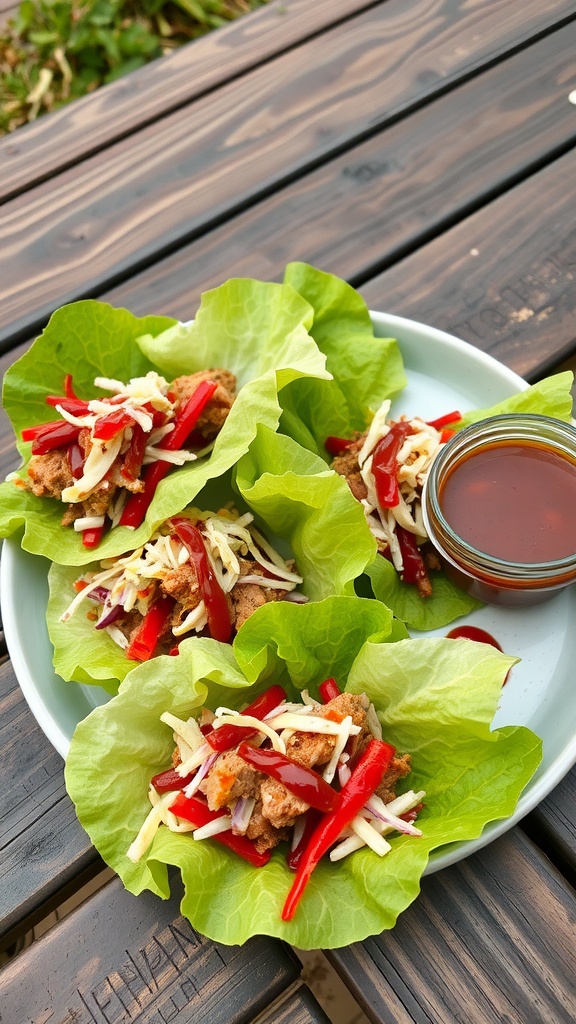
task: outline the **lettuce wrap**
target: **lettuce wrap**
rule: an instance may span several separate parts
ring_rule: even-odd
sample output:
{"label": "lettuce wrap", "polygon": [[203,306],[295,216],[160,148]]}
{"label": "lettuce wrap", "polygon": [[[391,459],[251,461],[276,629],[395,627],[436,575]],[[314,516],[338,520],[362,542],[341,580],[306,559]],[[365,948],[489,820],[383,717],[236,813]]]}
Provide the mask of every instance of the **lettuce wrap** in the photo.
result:
{"label": "lettuce wrap", "polygon": [[[169,897],[168,865],[179,866],[185,888],[181,908],[195,929],[216,941],[239,945],[255,934],[275,935],[300,948],[338,948],[393,927],[398,915],[415,899],[430,853],[443,845],[478,838],[487,822],[510,815],[541,757],[541,741],[526,727],[490,728],[506,673],[516,660],[487,645],[466,640],[402,639],[402,627],[379,602],[343,596],[308,605],[271,604],[246,623],[231,648],[203,638],[185,641],[178,658],[162,658],[138,667],[125,678],[116,697],[90,714],[75,730],[66,764],[66,783],[80,821],[100,853],[134,895],[148,889],[165,899]],[[169,766],[173,747],[172,730],[159,721],[165,711],[185,719],[203,706],[243,707],[274,681],[282,684],[292,696],[304,686],[316,697],[319,684],[331,675],[349,692],[365,692],[375,705],[383,727],[384,739],[413,758],[408,788],[426,791],[425,806],[417,818],[423,837],[395,836],[390,853],[381,859],[370,850],[360,850],[336,865],[325,859],[316,867],[292,922],[282,923],[280,913],[293,878],[280,845],[265,868],[253,868],[210,840],[195,842],[189,834],[176,834],[161,825],[144,857],[135,864],[125,855],[149,811],[147,792],[150,777]]]}
{"label": "lettuce wrap", "polygon": [[[480,602],[467,595],[448,579],[443,572],[435,572],[431,575],[433,591],[431,597],[423,599],[414,586],[403,584],[390,561],[379,555],[367,569],[366,576],[358,585],[358,591],[364,596],[373,596],[394,610],[395,614],[414,630],[427,631],[439,628],[481,606]],[[510,413],[535,413],[569,421],[571,417],[572,403],[571,388],[574,375],[568,371],[552,376],[488,408],[465,412],[457,425],[457,430],[491,416]]]}
{"label": "lettuce wrap", "polygon": [[[312,306],[315,315],[309,330],[327,359],[327,366],[334,379],[330,381],[298,379],[282,391],[281,402],[283,409],[280,428],[330,463],[325,447],[326,437],[353,437],[355,431],[364,432],[384,400],[397,398],[406,383],[400,348],[395,339],[374,337],[368,308],[359,293],[340,278],[303,263],[288,263],[284,277]],[[433,594],[423,600],[415,586],[403,584],[390,561],[378,554],[356,586],[358,594],[380,600],[411,628],[420,631],[437,629],[481,607],[480,602],[464,593],[441,572],[433,572]],[[517,412],[537,413],[569,421],[572,408],[572,372],[565,372],[554,375],[491,407],[464,413],[457,429],[493,415]],[[418,417],[419,409],[411,409],[410,414]]]}
{"label": "lettuce wrap", "polygon": [[[362,510],[342,478],[328,470],[323,461],[298,445],[291,439],[260,425],[248,453],[242,457],[234,469],[205,487],[193,502],[197,508],[217,510],[230,501],[242,512],[251,512],[256,518],[256,525],[278,548],[283,557],[295,557],[297,570],[304,580],[299,590],[313,602],[332,596],[354,592],[354,581],[374,558],[375,542],[365,528]],[[48,576],[50,592],[47,614],[48,633],[54,648],[54,668],[63,679],[100,685],[111,693],[117,692],[118,684],[135,665],[105,630],[96,630],[87,615],[90,605],[81,606],[67,622],[60,621],[74,595],[74,584],[79,575],[78,567],[53,563]],[[97,568],[98,561],[82,569]]]}
{"label": "lettuce wrap", "polygon": [[[97,549],[100,557],[114,556],[145,541],[159,524],[191,502],[207,482],[226,472],[248,449],[260,423],[275,431],[281,414],[277,392],[297,377],[310,375],[328,379],[324,358],[307,330],[312,321],[312,308],[291,286],[247,280],[233,280],[204,295],[194,323],[184,327],[164,317],[137,318],[128,312],[90,299],[58,309],[35,344],[6,372],[3,399],[18,440],[23,430],[54,418],[44,400],[48,394],[61,394],[65,375],[71,374],[79,398],[96,398],[95,376],[126,380],[155,369],[171,380],[178,375],[221,366],[237,376],[239,392],[228,417],[209,454],[170,472],[158,486],[143,524],[135,532],[119,525],[106,535]],[[53,498],[39,498],[11,481],[0,484],[0,536],[7,536],[23,525],[22,547],[67,565],[83,565],[93,560],[94,552],[84,547],[80,535],[60,525],[65,506]],[[25,480],[31,444],[16,440],[24,465],[18,474]]]}

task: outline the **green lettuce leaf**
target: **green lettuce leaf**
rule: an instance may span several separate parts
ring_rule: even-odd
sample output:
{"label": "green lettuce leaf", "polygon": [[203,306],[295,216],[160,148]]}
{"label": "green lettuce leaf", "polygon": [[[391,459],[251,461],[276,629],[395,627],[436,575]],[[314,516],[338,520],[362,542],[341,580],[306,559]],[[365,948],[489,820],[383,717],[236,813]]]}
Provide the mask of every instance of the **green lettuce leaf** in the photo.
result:
{"label": "green lettuce leaf", "polygon": [[[275,431],[281,414],[277,391],[303,374],[329,378],[323,357],[307,330],[312,321],[312,307],[288,285],[249,281],[232,281],[204,295],[195,322],[186,328],[167,318],[149,317],[138,319],[129,313],[93,300],[75,303],[58,310],[35,345],[5,374],[4,403],[18,437],[25,427],[49,419],[45,398],[48,393],[61,394],[65,374],[72,372],[79,397],[94,397],[93,379],[98,375],[126,379],[154,368],[171,375],[221,366],[236,373],[241,390],[210,454],[170,473],[160,484],[144,522],[136,532],[119,526],[106,536],[98,548],[99,557],[115,556],[145,541],[159,524],[191,502],[208,481],[224,474],[247,450],[260,422]],[[81,537],[70,528],[61,528],[62,504],[53,499],[41,499],[9,482],[0,485],[0,536],[7,536],[24,524],[23,548],[69,565],[83,565],[93,560],[93,553],[82,546]],[[31,445],[19,443],[19,450],[27,462]]]}
{"label": "green lettuce leaf", "polygon": [[375,559],[366,569],[366,579],[357,584],[357,591],[366,596],[373,596],[394,610],[394,614],[412,629],[420,631],[430,631],[444,626],[482,606],[481,602],[467,594],[448,579],[443,571],[435,571],[430,574],[433,589],[431,597],[421,598],[416,586],[404,584],[392,564],[383,556],[377,555]]}
{"label": "green lettuce leaf", "polygon": [[491,416],[515,413],[526,413],[543,415],[569,422],[571,418],[573,402],[571,392],[574,376],[573,371],[565,371],[547,377],[505,400],[485,409],[469,411],[463,414],[459,429]]}
{"label": "green lettuce leaf", "polygon": [[[343,478],[329,471],[321,459],[298,446],[291,438],[275,433],[267,427],[260,425],[248,453],[241,458],[234,471],[235,488],[229,472],[202,490],[194,505],[200,509],[216,511],[231,500],[241,512],[251,511],[259,527],[285,557],[294,557],[304,582],[300,589],[313,601],[336,595],[354,592],[354,581],[374,558],[375,542],[365,529],[363,513]],[[60,619],[75,595],[74,584],[79,575],[78,567],[52,563],[48,577],[50,594],[47,611],[48,632],[54,649],[53,667],[64,680],[98,684],[114,694],[119,683],[134,666],[106,631],[97,631],[87,615],[93,605],[82,605],[65,624]],[[99,562],[94,562],[89,568],[99,569]]]}
{"label": "green lettuce leaf", "polygon": [[386,398],[393,398],[407,386],[402,357],[396,339],[375,337],[367,306],[357,291],[338,277],[301,262],[287,264],[284,279],[313,307],[314,317],[309,331],[327,358],[327,367],[333,377],[332,381],[298,380],[283,392],[281,402],[283,408],[282,429],[304,445],[327,459],[324,444],[327,435],[351,436],[354,430],[364,430],[375,412]]}
{"label": "green lettuce leaf", "polygon": [[[391,614],[377,602],[342,596],[306,606],[269,605],[239,633],[232,650],[205,639],[186,641],[178,658],[163,658],[136,668],[124,681],[117,696],[77,726],[67,760],[66,781],[80,820],[98,850],[133,894],[148,889],[167,899],[169,892],[167,865],[179,866],[184,884],[182,911],[196,929],[219,942],[239,945],[255,934],[276,935],[299,948],[340,947],[393,927],[398,915],[415,899],[430,853],[442,845],[477,838],[488,822],[511,815],[521,792],[540,762],[541,744],[536,736],[523,726],[490,730],[505,675],[515,660],[486,645],[443,639],[397,640]],[[294,876],[285,865],[285,850],[278,848],[265,868],[254,869],[217,844],[159,829],[146,855],[135,865],[125,856],[149,809],[146,793],[150,777],[169,763],[173,744],[170,730],[158,720],[166,709],[184,718],[203,705],[241,707],[273,680],[285,684],[290,695],[306,684],[313,696],[321,679],[331,675],[353,692],[366,691],[374,702],[384,728],[385,739],[413,756],[413,770],[404,788],[426,789],[425,807],[418,818],[423,837],[392,837],[392,851],[383,859],[364,849],[335,865],[325,859],[314,872],[292,922],[282,923],[280,912]]]}

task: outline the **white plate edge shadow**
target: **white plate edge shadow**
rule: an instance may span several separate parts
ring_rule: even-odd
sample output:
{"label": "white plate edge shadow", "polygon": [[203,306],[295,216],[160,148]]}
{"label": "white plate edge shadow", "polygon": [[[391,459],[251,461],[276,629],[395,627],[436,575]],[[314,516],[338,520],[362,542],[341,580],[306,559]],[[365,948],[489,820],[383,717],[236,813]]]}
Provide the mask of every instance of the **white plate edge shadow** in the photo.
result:
{"label": "white plate edge shadow", "polygon": [[[17,618],[16,610],[18,603],[15,582],[17,578],[18,560],[24,554],[41,561],[38,556],[32,556],[22,552],[19,544],[13,536],[3,542],[0,560],[0,597],[6,642],[16,677],[32,714],[54,748],[65,760],[71,738],[49,709],[34,678],[21,638],[24,628]],[[478,851],[505,833],[541,802],[562,779],[576,762],[576,732],[550,763],[527,784],[511,816],[489,822],[479,837],[443,847],[433,852],[424,874],[428,875],[453,864]],[[422,343],[415,337],[425,331],[428,340],[438,345],[452,356],[463,360],[466,366],[494,377],[511,394],[529,387],[521,377],[486,353],[446,332],[400,316],[371,311],[376,334],[382,336],[400,336],[400,346],[407,348]],[[108,695],[101,691],[101,699],[95,703],[107,699]],[[482,404],[493,404],[491,398]],[[65,686],[80,686],[72,683]],[[409,343],[406,338],[413,335]]]}

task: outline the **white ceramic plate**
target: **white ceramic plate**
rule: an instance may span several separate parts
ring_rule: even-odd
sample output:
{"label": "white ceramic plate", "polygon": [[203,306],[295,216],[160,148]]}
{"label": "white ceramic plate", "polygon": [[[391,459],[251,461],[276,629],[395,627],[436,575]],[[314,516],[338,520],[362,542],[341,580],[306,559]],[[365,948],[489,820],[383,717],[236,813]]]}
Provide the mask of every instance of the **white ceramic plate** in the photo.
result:
{"label": "white ceramic plate", "polygon": [[[527,725],[543,739],[543,762],[522,795],[513,816],[488,825],[479,839],[446,847],[432,855],[426,874],[454,863],[495,839],[538,804],[576,763],[576,704],[573,699],[572,669],[576,659],[576,632],[570,628],[576,614],[576,585],[544,604],[530,609],[502,609],[488,606],[470,615],[469,620],[490,632],[507,652],[521,657],[503,690],[501,704],[494,720],[495,727],[511,724]],[[64,682],[52,670],[52,652],[44,620],[48,593],[46,560],[22,551],[17,540],[11,538],[4,542],[0,572],[3,622],[8,648],[19,683],[35,718],[55,748],[65,758],[74,727],[96,706],[109,698],[100,688]],[[524,381],[500,363],[471,346],[443,332],[399,317],[373,312],[372,317],[377,335],[396,337],[400,343],[409,382],[393,410],[432,419],[449,411],[489,406],[527,387]]]}

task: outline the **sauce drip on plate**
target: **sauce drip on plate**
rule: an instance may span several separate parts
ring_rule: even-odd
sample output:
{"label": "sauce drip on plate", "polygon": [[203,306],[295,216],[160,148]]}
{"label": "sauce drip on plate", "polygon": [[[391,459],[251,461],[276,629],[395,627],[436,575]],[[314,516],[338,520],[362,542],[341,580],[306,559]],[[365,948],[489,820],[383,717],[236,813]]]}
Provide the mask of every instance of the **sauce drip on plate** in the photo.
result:
{"label": "sauce drip on plate", "polygon": [[[465,624],[460,626],[455,627],[446,634],[447,638],[453,639],[464,638],[478,642],[484,643],[492,646],[503,653],[503,649],[497,640],[489,633],[481,628]],[[510,668],[505,677],[502,685],[504,686],[508,680],[511,670]]]}
{"label": "sauce drip on plate", "polygon": [[447,638],[455,639],[460,638],[464,638],[491,645],[501,651],[503,650],[501,646],[495,638],[491,636],[488,632],[478,627],[470,625],[463,625],[454,628],[446,634]]}

